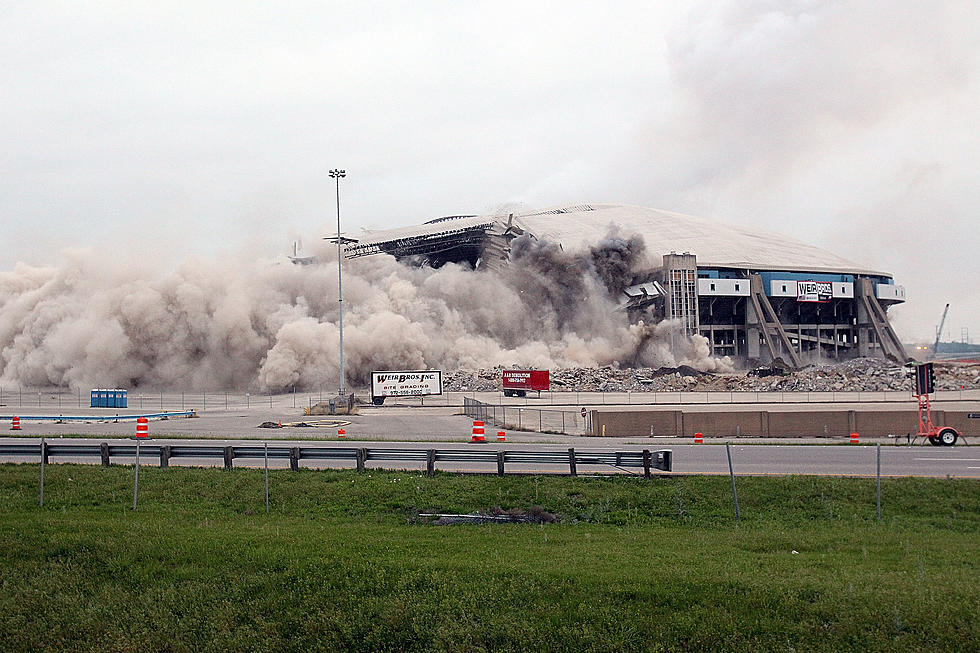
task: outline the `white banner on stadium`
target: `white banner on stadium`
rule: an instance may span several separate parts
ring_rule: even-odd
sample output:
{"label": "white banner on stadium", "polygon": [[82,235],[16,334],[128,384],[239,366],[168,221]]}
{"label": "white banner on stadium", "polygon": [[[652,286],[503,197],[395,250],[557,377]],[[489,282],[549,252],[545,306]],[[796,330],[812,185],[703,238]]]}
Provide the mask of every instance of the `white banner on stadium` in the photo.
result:
{"label": "white banner on stadium", "polygon": [[797,281],[797,302],[824,302],[829,301],[832,297],[832,283],[819,281]]}

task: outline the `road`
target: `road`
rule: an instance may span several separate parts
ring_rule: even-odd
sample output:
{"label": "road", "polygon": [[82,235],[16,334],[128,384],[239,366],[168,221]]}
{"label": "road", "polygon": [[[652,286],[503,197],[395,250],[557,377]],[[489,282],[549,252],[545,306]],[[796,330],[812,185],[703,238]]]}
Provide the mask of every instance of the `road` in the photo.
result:
{"label": "road", "polygon": [[[731,447],[736,475],[775,475],[798,474],[834,476],[875,476],[877,447],[860,445],[736,444]],[[881,446],[882,476],[956,477],[980,479],[980,447]],[[673,453],[673,474],[728,474],[726,447],[715,445],[675,444],[665,446],[653,443],[642,445],[613,445],[591,439],[583,444],[574,444],[577,452],[671,449]],[[566,451],[572,443],[554,444],[487,443],[482,445],[438,442],[403,442],[397,443],[376,441],[340,442],[306,441],[276,441],[275,445],[419,449],[455,449],[467,451],[489,449]],[[255,444],[255,440],[179,440],[153,439],[151,443],[176,445],[199,444],[217,446]],[[444,471],[493,473],[497,470],[494,464],[442,463],[437,468]],[[508,466],[508,470],[530,473],[567,473],[567,466],[556,465],[538,466]],[[220,459],[171,459],[172,465],[221,466]],[[637,473],[608,466],[579,466],[578,473]],[[337,467],[336,463],[328,461],[302,461],[303,467]],[[50,463],[72,462],[99,463],[99,458],[59,459],[51,458]],[[40,442],[34,438],[0,438],[0,444]],[[261,459],[235,461],[236,466],[262,466]],[[100,443],[105,439],[76,439],[54,441],[78,443]],[[119,464],[133,464],[133,457],[118,457],[111,462]],[[9,458],[2,462],[36,462],[36,458]],[[405,463],[405,469],[424,470],[424,464]],[[273,467],[287,467],[288,461],[276,460],[269,464]],[[157,460],[144,458],[141,463],[156,464]],[[368,461],[368,468],[376,464]]]}

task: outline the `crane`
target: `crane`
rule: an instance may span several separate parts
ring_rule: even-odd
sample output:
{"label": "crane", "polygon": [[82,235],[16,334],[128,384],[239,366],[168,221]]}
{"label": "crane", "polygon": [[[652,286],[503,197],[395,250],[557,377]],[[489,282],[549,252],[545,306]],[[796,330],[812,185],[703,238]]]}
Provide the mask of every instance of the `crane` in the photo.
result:
{"label": "crane", "polygon": [[937,330],[936,337],[934,345],[932,352],[932,358],[935,359],[938,353],[938,347],[943,329],[947,316],[950,305],[951,304],[947,303],[943,312],[942,316],[941,321]]}

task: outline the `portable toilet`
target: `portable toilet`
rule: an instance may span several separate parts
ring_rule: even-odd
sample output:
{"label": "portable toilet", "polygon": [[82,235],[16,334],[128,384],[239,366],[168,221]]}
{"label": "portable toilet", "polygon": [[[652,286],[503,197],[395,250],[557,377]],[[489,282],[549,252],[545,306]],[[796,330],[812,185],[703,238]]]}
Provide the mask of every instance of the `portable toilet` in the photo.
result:
{"label": "portable toilet", "polygon": [[99,398],[97,389],[91,389],[91,402],[90,407],[99,407]]}
{"label": "portable toilet", "polygon": [[125,389],[117,389],[117,408],[127,408],[128,400],[128,391]]}

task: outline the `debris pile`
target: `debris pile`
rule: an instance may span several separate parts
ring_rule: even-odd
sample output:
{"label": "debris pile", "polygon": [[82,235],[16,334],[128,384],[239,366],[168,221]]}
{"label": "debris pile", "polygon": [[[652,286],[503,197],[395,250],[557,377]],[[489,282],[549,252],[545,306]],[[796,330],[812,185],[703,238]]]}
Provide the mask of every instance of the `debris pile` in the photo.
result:
{"label": "debris pile", "polygon": [[[701,372],[686,366],[678,368],[635,368],[623,369],[610,366],[595,368],[570,368],[551,371],[551,390],[558,392],[675,392],[679,391],[710,392],[849,392],[911,391],[910,369],[881,359],[862,358],[839,363],[812,365],[795,371],[778,359],[772,363],[741,373],[716,374]],[[936,390],[943,391],[980,388],[980,365],[972,363],[937,362],[934,369]],[[500,390],[502,367],[473,372],[463,371],[447,372],[444,376],[444,390],[455,392],[476,392]]]}

